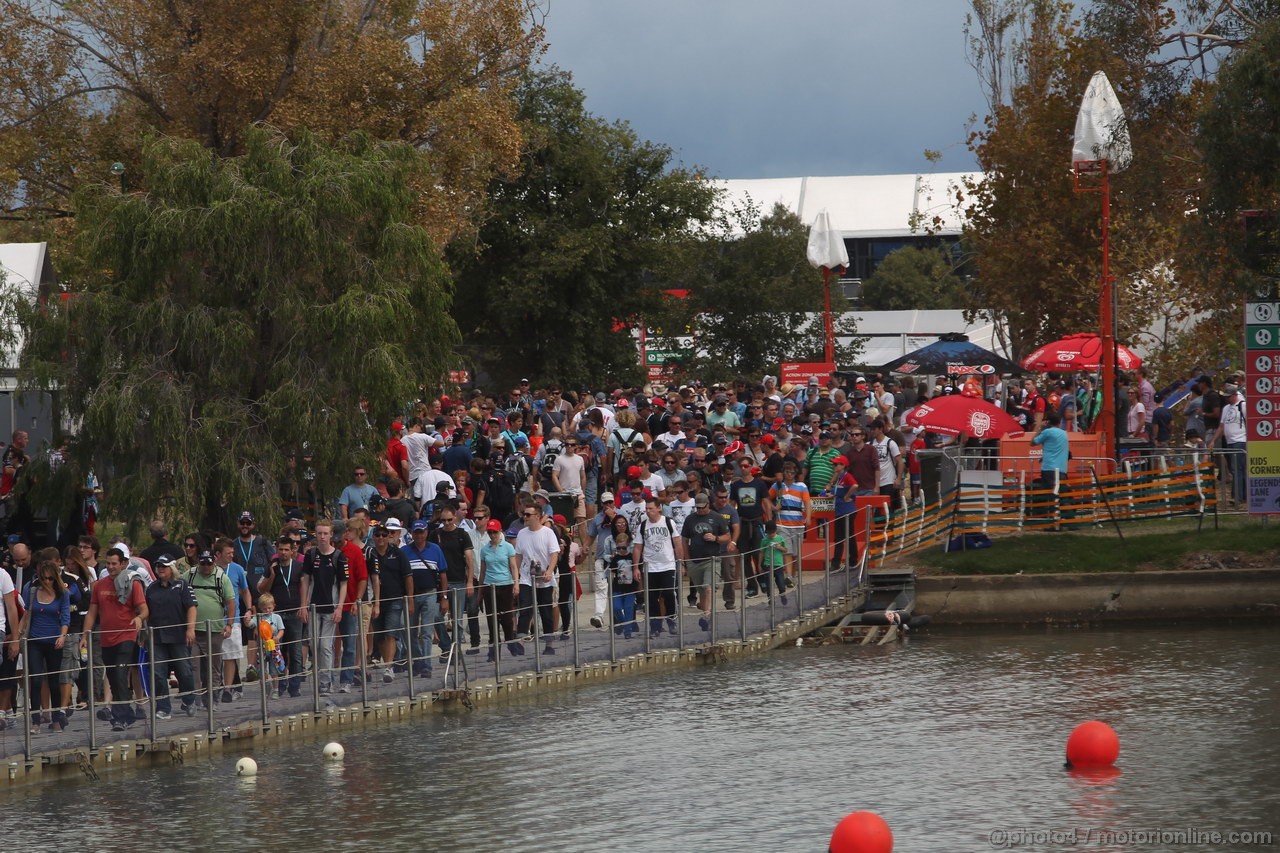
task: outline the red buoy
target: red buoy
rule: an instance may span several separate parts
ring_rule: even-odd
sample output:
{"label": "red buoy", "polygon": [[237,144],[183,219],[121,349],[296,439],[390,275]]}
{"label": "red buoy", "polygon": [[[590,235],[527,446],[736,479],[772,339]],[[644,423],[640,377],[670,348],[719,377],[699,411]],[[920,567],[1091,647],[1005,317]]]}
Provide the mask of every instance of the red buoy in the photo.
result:
{"label": "red buoy", "polygon": [[867,811],[858,811],[850,814],[841,820],[833,832],[829,845],[829,853],[891,853],[893,846],[893,835],[887,823],[875,813]]}
{"label": "red buoy", "polygon": [[1068,739],[1066,747],[1067,765],[1074,768],[1111,767],[1118,757],[1120,749],[1119,739],[1115,731],[1105,723],[1093,720],[1081,724],[1074,729]]}

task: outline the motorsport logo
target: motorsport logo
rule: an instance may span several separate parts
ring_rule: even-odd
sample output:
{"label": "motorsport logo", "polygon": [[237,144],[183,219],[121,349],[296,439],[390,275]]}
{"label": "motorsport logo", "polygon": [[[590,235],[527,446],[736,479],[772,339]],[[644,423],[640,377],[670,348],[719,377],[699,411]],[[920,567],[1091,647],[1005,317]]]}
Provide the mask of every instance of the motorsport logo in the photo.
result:
{"label": "motorsport logo", "polygon": [[952,376],[963,375],[989,375],[994,374],[996,370],[994,366],[986,364],[974,365],[969,365],[958,363],[947,363],[947,373]]}

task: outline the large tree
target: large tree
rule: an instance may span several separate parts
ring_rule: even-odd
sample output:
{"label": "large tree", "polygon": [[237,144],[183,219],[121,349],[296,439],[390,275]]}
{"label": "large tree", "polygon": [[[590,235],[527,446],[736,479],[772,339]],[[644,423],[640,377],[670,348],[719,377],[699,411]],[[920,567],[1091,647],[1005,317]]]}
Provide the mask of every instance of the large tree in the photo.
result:
{"label": "large tree", "polygon": [[244,507],[267,511],[279,507],[278,481],[286,478],[291,458],[310,454],[322,488],[334,486],[352,462],[368,463],[379,444],[360,405],[384,422],[417,394],[418,382],[438,380],[457,336],[449,312],[450,279],[425,228],[413,178],[423,168],[421,152],[406,144],[377,142],[360,133],[332,145],[305,131],[290,135],[253,127],[237,133],[243,154],[214,159],[200,142],[156,137],[142,148],[140,176],[149,192],[124,194],[101,184],[84,184],[75,197],[84,272],[71,300],[29,305],[23,318],[30,332],[23,365],[35,382],[56,384],[62,416],[80,425],[77,459],[108,481],[108,508],[136,525],[161,507],[177,516],[226,529],[226,513]]}
{"label": "large tree", "polygon": [[464,339],[463,354],[501,382],[525,376],[571,384],[595,384],[607,378],[637,380],[639,368],[631,323],[665,316],[661,291],[653,275],[668,262],[669,247],[711,215],[715,189],[695,172],[675,165],[670,148],[641,140],[627,124],[607,122],[585,110],[584,97],[566,72],[553,69],[529,74],[518,90],[519,114],[530,143],[518,177],[492,181],[489,214],[474,244],[455,243],[451,256],[458,273],[456,316]]}
{"label": "large tree", "polygon": [[194,140],[220,158],[243,153],[245,127],[264,121],[285,130],[306,128],[330,142],[359,129],[377,138],[405,142],[427,153],[417,174],[406,176],[423,196],[424,221],[438,239],[454,234],[479,210],[490,175],[516,166],[521,140],[509,89],[543,44],[538,0],[145,0],[0,0],[0,212],[18,218],[72,216],[71,194],[82,182],[99,180],[113,161],[122,161],[136,180],[141,141],[149,130]]}

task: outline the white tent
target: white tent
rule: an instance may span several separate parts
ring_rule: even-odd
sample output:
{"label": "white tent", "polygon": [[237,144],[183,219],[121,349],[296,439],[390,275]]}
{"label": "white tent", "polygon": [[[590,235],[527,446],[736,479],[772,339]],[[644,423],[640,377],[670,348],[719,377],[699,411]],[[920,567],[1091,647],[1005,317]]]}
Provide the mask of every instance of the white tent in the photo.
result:
{"label": "white tent", "polygon": [[[53,284],[56,280],[48,255],[46,242],[0,244],[0,287],[19,290],[26,298],[35,299],[41,287]],[[0,390],[9,390],[12,385],[12,373],[16,368],[22,342],[20,336],[11,351],[0,351],[0,374]],[[9,329],[15,329],[13,317],[2,320],[10,324]]]}
{"label": "white tent", "polygon": [[[903,311],[882,311],[850,312],[849,316],[854,318],[859,336],[863,338],[863,350],[857,362],[868,367],[876,367],[936,341],[942,334],[956,332],[966,334],[973,343],[1005,357],[1009,355],[997,337],[995,324],[984,311],[971,323],[965,321],[963,310],[907,310]],[[843,336],[838,342],[847,345],[851,339]],[[814,315],[818,323],[821,315]]]}

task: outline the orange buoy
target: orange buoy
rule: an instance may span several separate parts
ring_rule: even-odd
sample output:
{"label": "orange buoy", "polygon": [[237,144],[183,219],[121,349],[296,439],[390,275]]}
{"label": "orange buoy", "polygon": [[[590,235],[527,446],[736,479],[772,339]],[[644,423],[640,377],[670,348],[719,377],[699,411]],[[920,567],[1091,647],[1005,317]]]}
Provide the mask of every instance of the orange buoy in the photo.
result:
{"label": "orange buoy", "polygon": [[887,823],[875,813],[867,811],[857,811],[848,815],[840,821],[833,832],[829,845],[829,853],[891,853],[893,846],[893,835]]}
{"label": "orange buoy", "polygon": [[1118,757],[1120,749],[1119,739],[1115,731],[1107,724],[1096,720],[1080,723],[1069,736],[1066,746],[1067,766],[1074,768],[1109,767],[1113,765]]}

